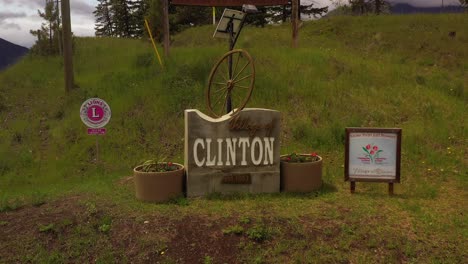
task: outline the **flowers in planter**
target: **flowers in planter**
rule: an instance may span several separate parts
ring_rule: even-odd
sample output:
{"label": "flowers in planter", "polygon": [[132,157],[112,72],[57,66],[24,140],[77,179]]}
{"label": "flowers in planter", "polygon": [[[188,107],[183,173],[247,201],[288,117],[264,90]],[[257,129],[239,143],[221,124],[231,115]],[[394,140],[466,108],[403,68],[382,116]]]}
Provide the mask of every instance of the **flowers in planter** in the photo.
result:
{"label": "flowers in planter", "polygon": [[148,160],[143,163],[141,167],[141,171],[146,172],[163,172],[174,171],[180,169],[179,165],[175,165],[171,162],[159,162],[155,160]]}
{"label": "flowers in planter", "polygon": [[281,157],[281,161],[295,163],[315,162],[320,160],[320,158],[317,154],[316,152],[313,152],[309,154],[302,154],[292,153]]}

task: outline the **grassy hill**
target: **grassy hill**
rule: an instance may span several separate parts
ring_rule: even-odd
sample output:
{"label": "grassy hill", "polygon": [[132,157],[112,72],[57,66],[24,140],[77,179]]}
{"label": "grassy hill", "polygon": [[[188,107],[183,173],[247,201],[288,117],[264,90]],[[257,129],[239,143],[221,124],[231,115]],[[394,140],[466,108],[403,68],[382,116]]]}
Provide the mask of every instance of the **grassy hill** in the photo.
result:
{"label": "grassy hill", "polygon": [[[466,92],[468,81],[468,15],[440,15],[337,17],[304,23],[300,33],[300,49],[290,49],[290,27],[286,25],[244,29],[236,47],[245,49],[254,57],[257,73],[255,90],[247,107],[262,107],[282,111],[282,153],[315,151],[324,157],[324,190],[306,195],[268,195],[180,199],[175,204],[161,205],[140,204],[133,197],[133,190],[120,179],[130,175],[132,168],[143,160],[156,157],[183,162],[183,109],[196,108],[206,112],[204,94],[210,69],[228,48],[225,41],[212,39],[212,26],[192,28],[174,37],[170,58],[165,58],[166,69],[162,70],[156,62],[150,43],[140,40],[101,38],[76,38],[74,60],[76,89],[68,95],[64,94],[61,58],[29,56],[0,74],[0,211],[1,259],[25,261],[117,260],[143,262],[149,258],[169,262],[321,262],[442,262],[461,263],[467,256],[467,178]],[[343,182],[344,128],[349,126],[398,127],[403,128],[402,183],[395,187],[396,197],[387,197],[385,184],[357,184],[357,194],[349,195],[348,184]],[[112,107],[112,119],[107,126],[108,134],[99,138],[100,162],[96,163],[96,138],[87,135],[78,113],[81,103],[89,97],[101,97]],[[245,231],[238,236],[221,231],[240,225]],[[266,240],[261,242],[250,239],[251,233],[257,233]],[[22,235],[13,231],[28,230]]]}

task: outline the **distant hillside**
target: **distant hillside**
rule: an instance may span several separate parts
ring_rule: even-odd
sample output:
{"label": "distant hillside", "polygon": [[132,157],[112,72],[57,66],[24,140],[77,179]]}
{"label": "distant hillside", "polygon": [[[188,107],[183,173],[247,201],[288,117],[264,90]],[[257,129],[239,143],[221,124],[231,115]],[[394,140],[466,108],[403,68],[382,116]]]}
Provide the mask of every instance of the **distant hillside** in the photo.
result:
{"label": "distant hillside", "polygon": [[441,7],[443,6],[429,7],[416,7],[409,4],[403,3],[400,3],[392,5],[391,9],[391,13],[396,14],[402,14],[423,13],[459,13],[463,12],[463,7],[454,5],[447,6]]}
{"label": "distant hillside", "polygon": [[10,65],[14,64],[19,58],[25,55],[28,51],[28,49],[24,47],[15,44],[0,38],[0,70],[4,69],[5,68]]}

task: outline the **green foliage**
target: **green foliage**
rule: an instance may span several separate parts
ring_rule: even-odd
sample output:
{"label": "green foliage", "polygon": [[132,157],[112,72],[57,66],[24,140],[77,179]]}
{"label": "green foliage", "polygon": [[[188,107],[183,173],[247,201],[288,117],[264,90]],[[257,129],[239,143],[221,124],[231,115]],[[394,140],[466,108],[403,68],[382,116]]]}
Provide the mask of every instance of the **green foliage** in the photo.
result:
{"label": "green foliage", "polygon": [[22,207],[23,205],[23,204],[18,198],[12,199],[11,200],[5,195],[3,195],[0,201],[0,213],[4,212],[13,211],[14,211]]}
{"label": "green foliage", "polygon": [[223,234],[227,235],[232,234],[240,235],[241,234],[244,232],[244,228],[242,226],[238,225],[233,225],[235,226],[230,226],[225,229],[222,230]]}
{"label": "green foliage", "polygon": [[108,233],[110,231],[111,227],[111,225],[107,224],[103,224],[99,226],[99,231],[103,233]]}
{"label": "green foliage", "polygon": [[146,172],[166,172],[178,170],[180,169],[180,166],[172,163],[173,162],[159,162],[156,160],[147,160],[142,164],[141,171]]}
{"label": "green foliage", "polygon": [[250,218],[246,216],[242,216],[239,220],[240,223],[243,224],[248,224],[252,221],[251,220]]}
{"label": "green foliage", "polygon": [[205,256],[203,259],[203,263],[206,264],[210,264],[214,263],[214,259],[213,258],[209,256]]}
{"label": "green foliage", "polygon": [[259,224],[249,228],[246,232],[248,238],[257,242],[262,242],[269,239],[273,236],[273,234],[272,230],[263,224]]}
{"label": "green foliage", "polygon": [[62,30],[58,21],[59,19],[59,7],[57,6],[55,1],[46,1],[44,12],[38,11],[39,16],[47,22],[42,23],[41,28],[37,30],[30,30],[30,33],[37,38],[37,39],[31,50],[32,54],[45,55],[55,55],[59,53],[61,44],[61,32]]}
{"label": "green foliage", "polygon": [[145,29],[144,19],[149,7],[149,0],[137,0],[133,1],[125,0],[98,0],[98,5],[93,13],[96,18],[95,29],[95,36],[109,36],[133,38],[143,37]]}
{"label": "green foliage", "polygon": [[39,191],[35,191],[32,195],[31,203],[32,205],[37,207],[42,205],[45,204],[46,200],[46,194],[43,193]]}
{"label": "green foliage", "polygon": [[320,159],[320,157],[314,152],[310,154],[300,154],[294,153],[281,157],[281,161],[295,163],[315,162],[319,161]]}
{"label": "green foliage", "polygon": [[41,225],[40,223],[39,228],[39,232],[47,233],[48,232],[57,232],[56,227],[54,223],[51,223],[47,225]]}

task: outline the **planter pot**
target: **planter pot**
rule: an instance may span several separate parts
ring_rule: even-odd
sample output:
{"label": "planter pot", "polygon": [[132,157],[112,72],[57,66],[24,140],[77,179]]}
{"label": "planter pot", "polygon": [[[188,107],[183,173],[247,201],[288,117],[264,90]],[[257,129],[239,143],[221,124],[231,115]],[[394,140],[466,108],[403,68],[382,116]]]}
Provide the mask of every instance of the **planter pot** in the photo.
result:
{"label": "planter pot", "polygon": [[172,163],[180,168],[178,170],[165,172],[146,172],[140,171],[142,167],[141,165],[134,168],[134,180],[136,192],[136,198],[143,201],[152,202],[164,202],[183,194],[183,186],[184,166],[180,164]]}
{"label": "planter pot", "polygon": [[281,183],[281,190],[285,192],[310,192],[316,190],[320,188],[322,184],[322,159],[319,155],[319,161],[298,163],[281,161],[280,163]]}

